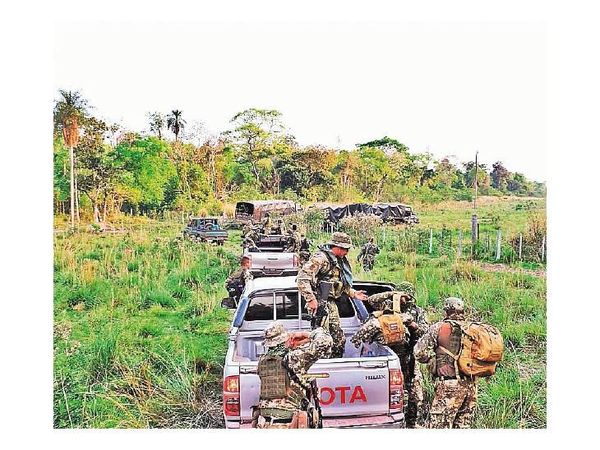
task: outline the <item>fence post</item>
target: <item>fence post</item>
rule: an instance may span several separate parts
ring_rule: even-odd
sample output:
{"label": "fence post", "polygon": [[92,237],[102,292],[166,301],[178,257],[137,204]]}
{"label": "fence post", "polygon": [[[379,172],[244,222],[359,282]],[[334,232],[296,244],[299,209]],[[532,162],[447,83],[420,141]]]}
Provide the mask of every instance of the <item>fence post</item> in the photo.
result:
{"label": "fence post", "polygon": [[545,255],[546,239],[546,235],[543,236],[541,251],[541,257],[542,263],[545,259]]}
{"label": "fence post", "polygon": [[458,233],[458,253],[457,255],[459,258],[462,257],[462,230],[459,230]]}
{"label": "fence post", "polygon": [[478,222],[477,215],[473,213],[471,220],[471,232],[472,242],[471,255],[473,256],[475,255],[475,251],[476,245],[478,238]]}
{"label": "fence post", "polygon": [[433,246],[433,231],[434,230],[430,229],[430,235],[429,250],[429,254],[433,253],[432,252]]}
{"label": "fence post", "polygon": [[519,238],[519,252],[518,250],[519,260],[523,259],[522,258],[522,233],[520,233]]}
{"label": "fence post", "polygon": [[496,260],[498,260],[500,259],[501,251],[501,231],[502,230],[498,229],[497,234],[496,253]]}

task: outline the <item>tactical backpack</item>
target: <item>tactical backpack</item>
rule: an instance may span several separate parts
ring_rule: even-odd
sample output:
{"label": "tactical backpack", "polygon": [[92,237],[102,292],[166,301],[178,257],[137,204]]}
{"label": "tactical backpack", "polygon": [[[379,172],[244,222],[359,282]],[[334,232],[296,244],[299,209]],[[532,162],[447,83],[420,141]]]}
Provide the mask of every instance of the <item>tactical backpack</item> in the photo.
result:
{"label": "tactical backpack", "polygon": [[487,377],[493,375],[496,369],[497,363],[502,359],[504,347],[503,343],[503,339],[500,332],[496,327],[486,324],[478,322],[469,322],[455,321],[447,320],[449,322],[459,326],[461,331],[461,348],[458,355],[455,355],[443,347],[439,347],[454,359],[460,373],[469,376]]}
{"label": "tactical backpack", "polygon": [[374,312],[373,314],[378,320],[383,334],[384,340],[387,345],[401,343],[404,339],[405,329],[402,317],[400,313],[400,298],[397,294],[393,294],[393,306],[392,311],[388,310]]}

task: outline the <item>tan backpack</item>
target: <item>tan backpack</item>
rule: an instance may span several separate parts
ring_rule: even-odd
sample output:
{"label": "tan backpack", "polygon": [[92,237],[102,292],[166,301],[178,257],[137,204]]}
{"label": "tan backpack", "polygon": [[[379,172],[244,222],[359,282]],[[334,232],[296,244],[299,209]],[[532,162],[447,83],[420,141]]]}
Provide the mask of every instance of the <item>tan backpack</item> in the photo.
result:
{"label": "tan backpack", "polygon": [[393,309],[391,313],[383,311],[378,311],[373,314],[378,320],[381,327],[385,342],[387,345],[400,343],[404,340],[405,330],[404,324],[400,312],[400,299],[398,295],[394,293],[393,298]]}
{"label": "tan backpack", "polygon": [[458,355],[454,355],[445,349],[447,353],[456,360],[459,371],[463,374],[470,376],[486,377],[494,374],[496,369],[497,363],[502,359],[504,347],[502,335],[496,327],[486,324],[478,322],[466,322],[448,321],[459,325],[462,333],[461,344],[461,350]]}

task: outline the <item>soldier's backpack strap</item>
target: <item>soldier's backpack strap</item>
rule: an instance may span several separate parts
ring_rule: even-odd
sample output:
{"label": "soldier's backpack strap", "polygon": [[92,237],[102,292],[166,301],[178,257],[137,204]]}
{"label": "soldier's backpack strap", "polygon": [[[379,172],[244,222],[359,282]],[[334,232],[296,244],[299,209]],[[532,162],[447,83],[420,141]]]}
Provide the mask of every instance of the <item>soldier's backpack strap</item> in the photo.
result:
{"label": "soldier's backpack strap", "polygon": [[300,385],[305,392],[306,397],[310,399],[311,392],[311,388],[310,384],[307,384],[299,378],[297,374],[289,367],[288,360],[287,358],[283,358],[282,365],[285,369],[289,376],[291,380]]}
{"label": "soldier's backpack strap", "polygon": [[400,295],[398,293],[394,293],[392,296],[393,312],[399,314],[401,313],[400,299]]}

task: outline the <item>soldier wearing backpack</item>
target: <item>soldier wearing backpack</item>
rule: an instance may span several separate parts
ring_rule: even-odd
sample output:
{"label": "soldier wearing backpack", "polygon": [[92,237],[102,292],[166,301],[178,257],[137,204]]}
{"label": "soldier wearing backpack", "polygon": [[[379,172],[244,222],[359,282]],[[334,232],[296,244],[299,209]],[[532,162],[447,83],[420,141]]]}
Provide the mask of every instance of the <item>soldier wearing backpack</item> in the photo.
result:
{"label": "soldier wearing backpack", "polygon": [[265,331],[264,345],[268,351],[258,359],[258,374],[261,382],[259,403],[253,410],[253,428],[321,428],[321,415],[315,380],[308,380],[307,372],[318,359],[329,357],[333,341],[330,335],[320,326],[311,332],[287,332],[281,322],[275,321]]}
{"label": "soldier wearing backpack", "polygon": [[493,376],[498,361],[502,358],[503,348],[502,337],[497,329],[489,325],[464,320],[464,303],[460,298],[450,297],[444,301],[445,318],[441,321],[433,324],[417,343],[414,349],[415,358],[422,363],[427,363],[435,383],[434,398],[430,408],[430,428],[470,428],[477,398],[477,377]]}
{"label": "soldier wearing backpack", "polygon": [[390,347],[399,356],[404,382],[404,390],[407,396],[405,416],[407,428],[414,428],[422,423],[422,405],[424,396],[421,370],[415,359],[413,351],[415,344],[419,339],[429,328],[423,309],[417,306],[415,302],[415,289],[412,283],[405,281],[398,285],[398,290],[380,293],[369,296],[365,302],[371,305],[373,309],[371,316],[359,329],[351,339],[352,343],[358,348],[362,342],[371,342],[375,341]]}

